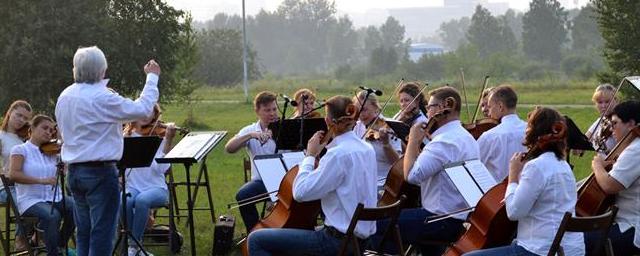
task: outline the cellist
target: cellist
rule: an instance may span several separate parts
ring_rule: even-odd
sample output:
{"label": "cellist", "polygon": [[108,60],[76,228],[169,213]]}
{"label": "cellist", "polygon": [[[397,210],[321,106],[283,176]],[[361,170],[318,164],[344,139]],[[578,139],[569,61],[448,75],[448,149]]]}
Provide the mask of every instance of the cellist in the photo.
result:
{"label": "cellist", "polygon": [[[609,165],[600,154],[596,154],[592,162],[592,167],[596,181],[606,194],[617,194],[615,203],[619,209],[615,219],[616,224],[610,228],[609,238],[612,242],[614,253],[618,255],[631,255],[640,253],[640,219],[640,157],[640,138],[636,137],[622,152],[613,166],[610,172],[606,173],[605,166]],[[613,136],[619,143],[628,132],[637,127],[640,121],[640,101],[628,101],[619,104],[613,109],[611,120],[613,127]],[[588,253],[590,248],[599,237],[598,234],[588,233],[585,237]]]}
{"label": "cellist", "polygon": [[[510,158],[509,167],[508,186],[505,194],[504,201],[508,218],[518,222],[516,242],[507,246],[475,251],[464,255],[546,255],[548,252],[565,212],[574,212],[577,198],[574,174],[565,159],[566,139],[566,125],[563,117],[556,111],[549,108],[537,107],[529,115],[524,144],[529,150],[526,154],[521,152],[515,154]],[[584,246],[581,233],[575,233],[567,232],[562,240],[561,244],[566,255],[584,255]]]}
{"label": "cellist", "polygon": [[502,85],[493,89],[488,97],[488,107],[489,117],[496,120],[500,120],[500,124],[493,128],[483,133],[478,139],[478,143],[480,151],[480,159],[497,181],[501,181],[508,175],[509,160],[514,153],[518,152],[522,152],[526,150],[522,143],[525,136],[526,122],[519,118],[516,111],[517,100],[517,95],[514,89],[508,85]]}
{"label": "cellist", "polygon": [[[352,129],[356,121],[356,108],[351,99],[343,96],[335,96],[328,100],[325,107],[326,113],[325,121],[329,130],[326,134],[322,131],[316,133],[308,142],[306,156],[300,165],[299,171],[293,184],[293,196],[296,201],[303,202],[317,200],[321,200],[322,209],[325,214],[324,228],[316,231],[310,230],[278,228],[268,228],[256,230],[249,235],[248,240],[250,255],[258,256],[265,255],[336,255],[354,212],[358,203],[363,203],[367,207],[375,207],[377,202],[375,163],[370,159],[375,159],[375,153],[372,147],[355,135]],[[354,230],[355,234],[362,242],[375,232],[376,227],[374,222],[359,222]],[[331,136],[333,133],[333,140],[327,147],[327,152],[319,162],[318,166],[314,169],[316,159],[326,144],[322,143],[324,136]]]}

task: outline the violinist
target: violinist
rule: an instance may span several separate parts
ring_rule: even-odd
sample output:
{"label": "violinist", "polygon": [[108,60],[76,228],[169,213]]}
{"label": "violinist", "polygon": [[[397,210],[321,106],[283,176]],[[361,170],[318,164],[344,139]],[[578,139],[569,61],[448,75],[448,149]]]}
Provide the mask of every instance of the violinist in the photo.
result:
{"label": "violinist", "polygon": [[616,140],[611,134],[611,127],[609,116],[611,113],[605,113],[609,106],[609,112],[614,108],[617,103],[615,96],[616,88],[610,84],[606,83],[598,86],[593,93],[592,100],[600,116],[604,115],[604,121],[598,125],[600,118],[597,119],[589,128],[586,133],[586,135],[591,141],[594,147],[604,155],[607,155],[612,148],[616,145]]}
{"label": "violinist", "polygon": [[[574,212],[577,199],[577,192],[575,184],[575,178],[569,165],[565,160],[566,140],[567,133],[564,118],[556,111],[549,108],[537,107],[529,115],[524,144],[528,150],[527,154],[520,152],[515,154],[510,158],[509,167],[508,186],[505,194],[504,201],[508,218],[514,221],[518,221],[516,242],[507,246],[475,251],[464,255],[546,255],[548,252],[565,212]],[[566,255],[584,255],[584,246],[581,233],[567,232],[562,240],[561,245]]]}
{"label": "violinist", "polygon": [[[22,100],[16,100],[9,107],[4,116],[0,130],[0,152],[2,155],[2,168],[0,172],[5,173],[9,171],[10,154],[13,147],[23,143],[28,139],[28,134],[25,133],[28,129],[32,113],[31,105],[27,102]],[[16,233],[15,248],[18,250],[27,250],[27,242],[21,226],[16,227]],[[0,180],[0,203],[7,203],[7,193],[5,189],[10,187],[5,187]],[[14,195],[16,194],[15,187],[12,186],[10,192]]]}
{"label": "violinist", "polygon": [[[392,138],[392,132],[385,123],[386,118],[380,113],[381,109],[377,97],[371,93],[367,99],[365,104],[360,111],[359,119],[356,124],[356,127],[362,127],[365,129],[354,129],[355,135],[366,140],[374,149],[376,154],[377,172],[377,177],[378,191],[385,185],[385,180],[392,164],[399,159],[399,156],[402,152],[401,140],[395,137]],[[355,96],[353,102],[359,103],[355,105],[361,106],[359,102],[363,101],[367,91],[362,91]],[[381,117],[377,118],[378,114]],[[371,127],[366,127],[368,125]]]}
{"label": "violinist", "polygon": [[[16,204],[21,216],[37,217],[39,221],[38,228],[44,231],[44,239],[48,256],[61,255],[75,229],[73,209],[74,209],[74,199],[63,194],[59,186],[55,186],[57,182],[57,156],[49,155],[39,149],[41,145],[55,138],[56,130],[54,121],[50,117],[42,115],[36,115],[31,122],[31,138],[26,142],[12,148],[8,177],[16,183]],[[65,202],[61,203],[63,195]],[[53,211],[51,209],[53,203]]]}
{"label": "violinist", "polygon": [[427,122],[427,116],[426,118],[427,111],[425,107],[426,103],[425,97],[417,83],[409,82],[402,85],[398,91],[397,95],[401,110],[401,111],[394,115],[393,119],[396,120],[401,121],[410,126],[414,125],[414,124],[423,122]]}
{"label": "violinist", "polygon": [[[278,120],[278,113],[275,93],[264,91],[256,95],[253,102],[255,112],[258,118],[257,122],[248,125],[241,129],[234,137],[229,140],[225,146],[225,151],[229,153],[234,153],[242,148],[246,148],[251,162],[251,180],[242,186],[236,194],[236,200],[241,201],[267,192],[261,177],[253,163],[253,158],[258,155],[271,154],[276,153],[276,143],[272,138],[272,132],[268,128],[269,124]],[[259,220],[259,215],[254,202],[240,207],[239,209],[248,234]]]}
{"label": "violinist", "polygon": [[495,88],[493,87],[489,87],[484,90],[483,91],[481,96],[480,109],[482,113],[485,118],[490,118],[488,105],[489,97],[490,92]]}
{"label": "violinist", "polygon": [[516,111],[517,95],[511,86],[507,85],[502,85],[493,89],[488,97],[488,105],[489,118],[500,120],[500,124],[493,128],[483,133],[478,139],[478,143],[480,151],[480,159],[498,182],[507,177],[509,165],[509,160],[514,153],[526,151],[522,143],[525,136],[526,122],[519,118]]}
{"label": "violinist", "polygon": [[[466,216],[455,216],[436,223],[425,224],[424,220],[428,217],[452,212],[466,208],[464,200],[449,179],[444,171],[444,165],[451,163],[472,159],[477,159],[479,155],[477,142],[468,131],[464,129],[459,119],[461,97],[457,90],[452,87],[445,86],[432,90],[429,95],[428,113],[430,120],[440,115],[436,120],[436,130],[430,135],[423,127],[424,123],[416,123],[410,130],[409,139],[404,158],[404,178],[410,183],[420,186],[422,208],[402,209],[398,221],[402,241],[411,244],[421,240],[434,240],[455,241],[464,229],[463,224]],[[422,255],[440,255],[444,249],[440,246],[429,246],[422,249]],[[372,239],[373,244],[378,244],[384,235],[379,231]],[[432,138],[421,151],[420,145],[425,137]],[[379,221],[378,226],[379,230],[387,225],[387,221]],[[384,251],[393,252],[395,248],[387,247]],[[447,110],[449,115],[443,115]]]}
{"label": "violinist", "polygon": [[[125,207],[127,212],[127,223],[129,223],[133,237],[138,241],[142,241],[143,234],[148,220],[150,209],[166,205],[168,201],[169,194],[165,178],[165,174],[170,168],[170,164],[159,164],[154,160],[149,167],[133,168],[127,169],[125,174],[126,182],[126,189],[130,196]],[[150,125],[157,121],[160,115],[160,106],[156,104],[153,111],[153,115],[127,124],[124,130],[125,137],[135,137],[153,135],[142,133],[143,127]],[[154,159],[161,158],[170,151],[172,147],[172,143],[176,133],[176,126],[172,123],[166,124],[164,137],[155,155]],[[140,250],[134,242],[130,240],[128,251],[128,255],[142,255],[138,251]]]}
{"label": "violinist", "polygon": [[[376,185],[375,164],[370,160],[375,157],[375,153],[371,146],[355,135],[352,129],[356,121],[356,108],[351,99],[343,96],[335,96],[328,100],[325,107],[326,113],[325,121],[329,130],[317,132],[308,142],[306,156],[300,165],[299,171],[293,184],[293,196],[296,201],[303,202],[317,200],[321,200],[322,209],[325,214],[324,227],[318,231],[297,229],[277,229],[269,228],[256,230],[249,235],[248,240],[250,255],[258,256],[267,255],[337,255],[339,248],[358,203],[363,203],[365,207],[375,207],[377,199],[376,194]],[[376,230],[375,223],[368,221],[362,221],[357,224],[354,232],[356,237],[363,243]],[[331,136],[332,133],[333,141],[327,146],[328,150],[320,160],[318,166],[314,169],[315,160],[325,146],[324,136]]]}
{"label": "violinist", "polygon": [[[609,237],[612,243],[613,250],[616,255],[634,255],[640,253],[640,206],[640,157],[640,138],[636,138],[622,151],[610,172],[606,173],[605,166],[613,163],[605,162],[603,156],[599,155],[594,156],[592,167],[597,183],[606,194],[617,195],[615,203],[619,209],[615,219],[615,224],[610,228]],[[626,101],[613,108],[611,120],[613,127],[613,137],[619,142],[630,131],[637,128],[640,121],[640,101]],[[598,234],[588,233],[585,237],[588,251],[598,238]]]}
{"label": "violinist", "polygon": [[291,119],[300,118],[303,114],[305,118],[319,118],[323,116],[318,112],[313,110],[314,109],[314,105],[316,101],[316,95],[309,89],[304,88],[297,90],[294,94],[294,100],[298,103],[294,112]]}

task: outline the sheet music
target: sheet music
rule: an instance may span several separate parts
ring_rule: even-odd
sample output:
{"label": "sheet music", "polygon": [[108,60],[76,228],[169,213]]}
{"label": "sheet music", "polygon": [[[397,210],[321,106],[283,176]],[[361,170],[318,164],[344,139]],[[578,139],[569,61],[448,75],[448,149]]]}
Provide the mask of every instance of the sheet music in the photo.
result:
{"label": "sheet music", "polygon": [[626,77],[627,81],[632,84],[635,88],[636,90],[640,91],[640,76],[629,76],[631,77]]}
{"label": "sheet music", "polygon": [[190,134],[184,137],[164,158],[177,158],[194,157],[198,152],[202,148],[206,145],[216,140],[211,139],[221,135],[215,134],[208,133],[210,134]]}
{"label": "sheet music", "polygon": [[289,170],[295,166],[300,164],[304,158],[305,157],[304,152],[300,151],[296,152],[294,152],[282,153],[282,160],[284,161],[286,169]]}
{"label": "sheet music", "polygon": [[[280,158],[278,157],[272,157],[274,158],[253,159],[254,163],[261,177],[267,191],[270,192],[277,191],[282,180],[285,175],[287,170],[283,169],[285,168]],[[270,193],[269,195],[271,200],[274,202],[277,200],[277,193]]]}
{"label": "sheet music", "polygon": [[480,187],[483,193],[486,193],[490,189],[497,184],[497,182],[494,177],[480,160],[471,160],[465,162],[464,165],[471,175],[472,175],[476,182]]}
{"label": "sheet music", "polygon": [[463,197],[469,207],[475,207],[477,203],[483,195],[483,193],[480,189],[475,183],[472,177],[467,171],[463,165],[457,165],[445,169],[445,171],[448,175],[450,179]]}

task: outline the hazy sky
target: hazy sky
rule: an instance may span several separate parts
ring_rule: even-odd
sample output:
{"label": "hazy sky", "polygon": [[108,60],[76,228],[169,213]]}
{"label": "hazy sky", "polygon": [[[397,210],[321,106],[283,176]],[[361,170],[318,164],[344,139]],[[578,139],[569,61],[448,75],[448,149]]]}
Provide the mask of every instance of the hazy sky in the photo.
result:
{"label": "hazy sky", "polygon": [[[192,16],[197,20],[202,21],[210,19],[218,12],[233,13],[241,14],[242,0],[164,0],[168,3],[176,8],[191,12]],[[343,13],[363,13],[368,9],[379,9],[409,7],[442,6],[443,0],[335,0],[337,10]],[[246,8],[246,14],[251,15],[256,13],[262,8],[269,10],[275,10],[282,0],[245,0]],[[524,11],[528,6],[529,0],[489,0],[489,2],[507,2],[511,8]],[[559,0],[566,7],[572,8],[576,6],[585,4],[588,0]]]}

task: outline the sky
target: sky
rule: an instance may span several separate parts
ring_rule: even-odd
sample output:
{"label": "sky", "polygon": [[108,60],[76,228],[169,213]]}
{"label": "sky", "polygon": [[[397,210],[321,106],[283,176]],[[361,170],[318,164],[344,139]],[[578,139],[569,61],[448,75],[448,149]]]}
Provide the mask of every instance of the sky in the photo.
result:
{"label": "sky", "polygon": [[[176,8],[191,12],[194,19],[200,21],[204,21],[212,18],[216,13],[223,12],[227,13],[240,14],[242,9],[242,0],[164,0],[170,5]],[[412,7],[443,6],[443,0],[335,0],[336,6],[340,13],[363,13],[369,9],[382,9]],[[262,8],[271,11],[276,9],[283,0],[245,0],[246,10],[246,15],[251,15],[255,14]],[[489,2],[507,2],[510,7],[524,12],[528,7],[529,0],[489,0]],[[573,8],[574,7],[584,5],[589,0],[560,0],[565,7]]]}

